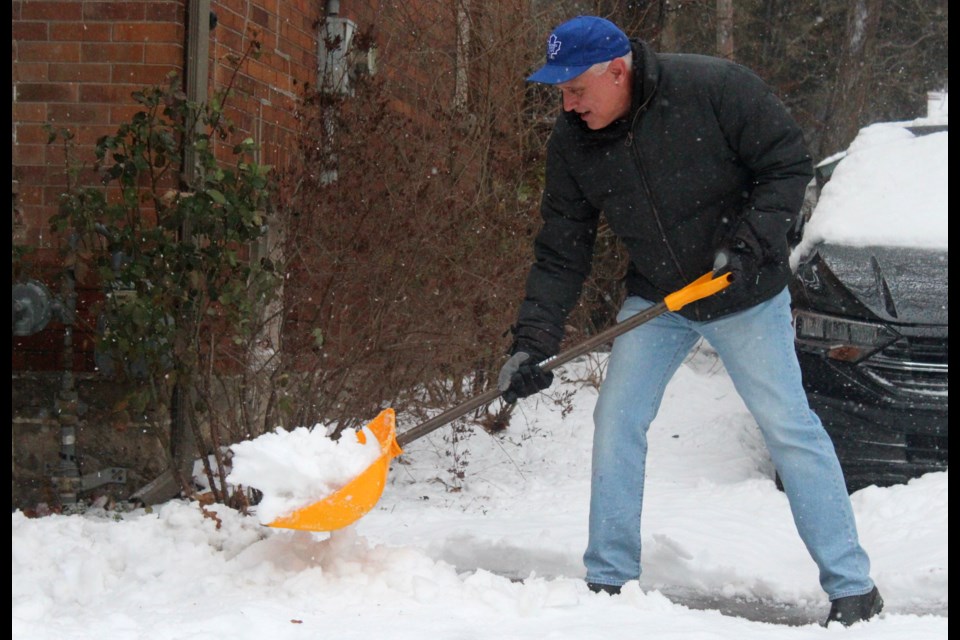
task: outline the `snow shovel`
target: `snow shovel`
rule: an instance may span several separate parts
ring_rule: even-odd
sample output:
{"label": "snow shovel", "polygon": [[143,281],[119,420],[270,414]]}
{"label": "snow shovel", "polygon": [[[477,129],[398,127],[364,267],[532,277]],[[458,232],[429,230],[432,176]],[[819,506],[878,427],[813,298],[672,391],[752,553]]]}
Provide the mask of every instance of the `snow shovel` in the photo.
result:
{"label": "snow shovel", "polygon": [[[384,489],[391,460],[403,452],[402,447],[435,430],[498,398],[502,392],[495,387],[399,435],[396,434],[395,413],[393,409],[385,409],[367,426],[376,437],[381,447],[381,456],[363,472],[327,497],[268,523],[270,527],[312,531],[331,531],[348,526],[363,516],[377,503]],[[685,287],[665,297],[663,301],[607,329],[577,346],[543,361],[539,365],[545,372],[554,369],[611,341],[616,337],[668,311],[677,311],[687,304],[709,296],[725,288],[732,281],[729,272],[714,278],[712,272],[708,272]],[[361,444],[365,444],[365,433],[357,430],[356,435]]]}

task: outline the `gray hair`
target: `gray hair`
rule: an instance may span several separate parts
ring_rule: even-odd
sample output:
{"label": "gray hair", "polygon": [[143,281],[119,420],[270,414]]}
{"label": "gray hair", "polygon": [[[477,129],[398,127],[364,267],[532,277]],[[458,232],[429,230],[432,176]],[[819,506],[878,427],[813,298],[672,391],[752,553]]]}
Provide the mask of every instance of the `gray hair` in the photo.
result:
{"label": "gray hair", "polygon": [[[595,75],[599,75],[605,72],[613,60],[599,63],[592,66],[588,71]],[[632,50],[625,55],[614,59],[619,59],[624,61],[627,71],[632,70]]]}

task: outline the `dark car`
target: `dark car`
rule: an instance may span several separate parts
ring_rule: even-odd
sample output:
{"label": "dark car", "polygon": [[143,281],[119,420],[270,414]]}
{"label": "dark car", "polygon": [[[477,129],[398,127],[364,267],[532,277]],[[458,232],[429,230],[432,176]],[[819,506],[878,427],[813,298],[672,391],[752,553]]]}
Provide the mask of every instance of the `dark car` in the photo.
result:
{"label": "dark car", "polygon": [[[885,123],[863,129],[848,151],[828,159],[818,166],[814,194],[817,199],[803,233],[803,240],[794,253],[795,278],[790,287],[794,306],[795,342],[808,398],[833,441],[851,493],[869,485],[890,486],[930,472],[948,469],[948,293],[946,123],[909,123]],[[941,159],[942,170],[928,170]]]}

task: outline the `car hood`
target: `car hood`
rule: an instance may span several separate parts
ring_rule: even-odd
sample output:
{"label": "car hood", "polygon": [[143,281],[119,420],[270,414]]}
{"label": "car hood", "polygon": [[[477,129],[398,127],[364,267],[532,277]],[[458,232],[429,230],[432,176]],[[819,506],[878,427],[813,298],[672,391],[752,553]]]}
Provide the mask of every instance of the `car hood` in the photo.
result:
{"label": "car hood", "polygon": [[877,246],[856,247],[845,245],[822,244],[816,249],[822,263],[860,303],[879,318],[888,322],[907,324],[947,325],[948,321],[948,250]]}

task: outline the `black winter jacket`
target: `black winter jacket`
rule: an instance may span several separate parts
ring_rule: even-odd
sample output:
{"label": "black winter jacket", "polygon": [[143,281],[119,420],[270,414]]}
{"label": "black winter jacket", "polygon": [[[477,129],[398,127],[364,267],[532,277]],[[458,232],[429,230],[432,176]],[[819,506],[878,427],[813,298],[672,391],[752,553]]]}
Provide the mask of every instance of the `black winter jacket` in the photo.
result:
{"label": "black winter jacket", "polygon": [[656,302],[711,270],[717,248],[746,223],[762,248],[759,278],[755,285],[733,287],[679,310],[684,317],[705,322],[755,305],[782,291],[790,276],[787,234],[799,213],[805,188],[813,174],[811,158],[803,142],[802,131],[770,88],[750,70],[731,62],[702,55],[656,53],[644,42],[633,40],[633,95],[630,115],[598,131],[589,130],[575,113],[562,113],[557,119],[547,147],[546,182],[541,204],[543,223],[534,243],[535,262],[527,278],[525,298],[520,307],[512,351],[524,350],[543,358],[558,352],[566,317],[576,303],[591,266],[593,248],[600,212],[628,250],[627,292]]}

